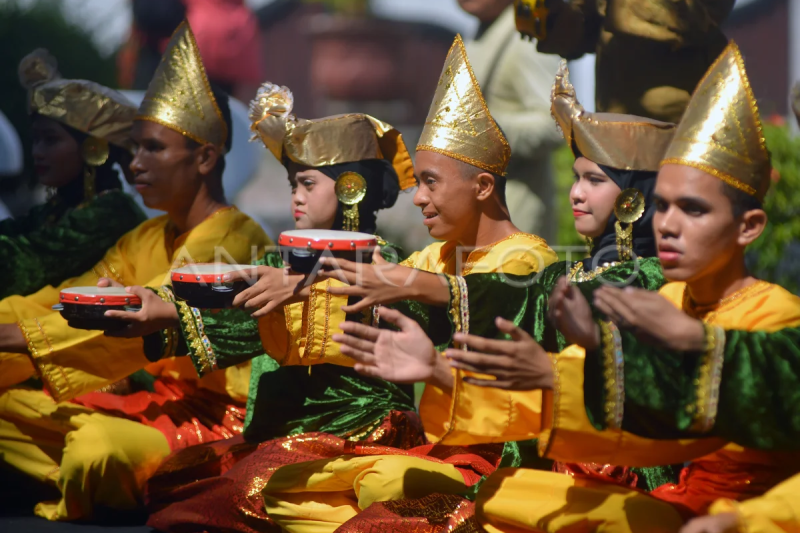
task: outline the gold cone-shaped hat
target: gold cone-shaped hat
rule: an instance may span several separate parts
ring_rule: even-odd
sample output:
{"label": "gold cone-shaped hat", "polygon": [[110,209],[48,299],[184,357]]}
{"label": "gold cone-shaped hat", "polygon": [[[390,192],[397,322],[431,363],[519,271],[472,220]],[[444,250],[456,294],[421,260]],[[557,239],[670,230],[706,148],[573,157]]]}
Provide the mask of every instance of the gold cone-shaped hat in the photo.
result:
{"label": "gold cone-shaped hat", "polygon": [[113,144],[129,150],[133,148],[130,132],[136,110],[135,105],[120,93],[92,81],[62,79],[59,74],[56,60],[44,49],[38,49],[21,60],[18,71],[21,84],[28,90],[29,111],[52,119],[94,137],[103,139]]}
{"label": "gold cone-shaped hat", "polygon": [[417,151],[431,151],[445,155],[499,175],[504,175],[511,155],[511,149],[507,140],[491,115],[470,65],[462,39],[457,35],[446,59],[428,116],[417,147]]}
{"label": "gold cone-shaped hat", "polygon": [[675,124],[663,122],[639,116],[611,113],[593,113],[585,111],[576,96],[575,90],[569,80],[569,72],[566,61],[562,60],[556,76],[551,96],[551,114],[571,150],[598,164],[622,170],[657,171],[676,130]]}
{"label": "gold cone-shaped hat", "polygon": [[404,190],[416,185],[412,161],[401,135],[395,128],[388,124],[365,114],[350,114],[331,116],[313,120],[298,119],[292,114],[293,96],[289,89],[268,82],[262,85],[250,106],[251,129],[280,162],[286,158],[300,164],[312,167],[326,166],[372,159],[385,159],[392,164],[398,176],[400,189]]}
{"label": "gold cone-shaped hat", "polygon": [[153,121],[176,131],[201,144],[211,143],[223,150],[229,133],[225,122],[212,92],[195,39],[188,22],[184,21],[173,34],[137,114],[136,119]]}
{"label": "gold cone-shaped hat", "polygon": [[694,167],[717,177],[732,186],[760,199],[764,197],[770,185],[771,166],[756,102],[745,71],[743,59],[737,45],[732,40],[720,56],[709,69],[693,94],[662,164],[676,164]]}

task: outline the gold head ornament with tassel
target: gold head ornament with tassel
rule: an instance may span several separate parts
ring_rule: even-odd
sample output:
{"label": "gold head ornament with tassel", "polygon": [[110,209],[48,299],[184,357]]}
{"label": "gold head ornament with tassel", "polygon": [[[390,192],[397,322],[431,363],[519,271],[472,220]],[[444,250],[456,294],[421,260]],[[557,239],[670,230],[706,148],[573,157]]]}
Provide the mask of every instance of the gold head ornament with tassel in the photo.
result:
{"label": "gold head ornament with tassel", "polygon": [[[634,115],[610,113],[588,113],[577,99],[575,90],[569,79],[569,72],[566,61],[562,60],[557,73],[551,96],[551,113],[566,142],[576,157],[580,155],[597,164],[621,170],[656,172],[663,157],[676,131],[676,125]],[[633,224],[642,217],[646,208],[644,194],[636,188],[627,188],[617,196],[614,207],[616,243],[619,261],[631,260]]]}
{"label": "gold head ornament with tassel", "polygon": [[[400,133],[390,125],[365,114],[349,114],[333,116],[312,120],[299,119],[292,114],[293,96],[290,89],[267,82],[260,87],[255,98],[250,105],[251,130],[255,133],[252,140],[259,139],[282,164],[291,161],[311,168],[376,159],[385,159],[391,163],[397,175],[400,190],[405,190],[417,185],[414,176],[413,163]],[[345,207],[345,229],[358,230],[358,204],[365,198],[367,183],[364,177],[354,172],[345,172],[336,179],[336,193],[339,200]]]}
{"label": "gold head ornament with tassel", "polygon": [[136,119],[152,121],[176,131],[200,144],[210,143],[219,148],[223,154],[229,133],[228,128],[213,94],[208,79],[194,35],[187,21],[183,21],[175,30],[141,104]]}
{"label": "gold head ornament with tassel", "polygon": [[711,66],[695,90],[662,163],[682,165],[697,168],[762,201],[770,185],[771,168],[770,159],[755,98],[745,71],[744,62],[738,47],[732,40],[723,52]]}
{"label": "gold head ornament with tassel", "polygon": [[457,35],[445,61],[444,67],[416,151],[430,151],[453,158],[498,175],[505,175],[511,153],[511,149],[507,140],[490,113],[478,83],[471,68],[462,39]]}
{"label": "gold head ornament with tassel", "polygon": [[137,108],[121,93],[91,81],[64,79],[59,74],[56,60],[47,50],[37,49],[22,59],[18,68],[20,82],[28,91],[29,112],[49,118],[88,135],[81,147],[81,153],[84,164],[84,199],[88,201],[95,196],[95,169],[106,162],[110,153],[110,143],[129,151],[133,150],[133,142],[131,138],[131,128]]}

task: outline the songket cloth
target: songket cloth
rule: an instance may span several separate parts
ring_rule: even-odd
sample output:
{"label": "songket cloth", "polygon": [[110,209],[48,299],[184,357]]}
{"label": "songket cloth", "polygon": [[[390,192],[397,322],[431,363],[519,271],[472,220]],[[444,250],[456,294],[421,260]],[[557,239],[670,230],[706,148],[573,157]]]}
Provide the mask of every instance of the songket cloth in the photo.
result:
{"label": "songket cloth", "polygon": [[[585,353],[562,353],[555,359],[556,385],[544,402],[549,406],[540,440],[540,449],[547,457],[564,461],[587,460],[603,464],[626,464],[635,466],[692,461],[676,484],[667,484],[646,495],[638,491],[580,476],[555,478],[554,474],[522,470],[503,470],[490,477],[481,489],[476,500],[477,517],[488,531],[561,531],[584,527],[601,528],[605,531],[652,531],[656,524],[665,531],[677,531],[688,517],[706,513],[716,498],[742,501],[758,496],[800,470],[796,454],[753,450],[712,438],[696,440],[682,439],[654,441],[619,430],[598,431],[591,423],[584,402],[584,364],[588,361]],[[800,300],[778,286],[764,282],[757,282],[709,308],[693,309],[684,283],[672,283],[662,287],[661,294],[675,305],[711,325],[723,328],[771,332],[800,323]],[[720,380],[703,378],[712,369],[718,367],[719,352],[710,352],[697,360],[694,387],[705,388],[698,396],[705,399],[713,397]],[[626,373],[624,382],[605,383],[608,400],[604,408],[613,409],[620,392],[616,389],[635,377]],[[696,412],[699,419],[714,411],[705,408]],[[523,494],[527,503],[523,508],[514,504]]]}
{"label": "songket cloth", "polygon": [[[498,443],[476,449],[461,447],[437,446],[403,450],[386,450],[386,454],[367,458],[357,455],[327,458],[306,464],[302,463],[286,466],[268,483],[262,492],[268,513],[275,522],[289,532],[333,531],[373,502],[423,497],[438,492],[440,497],[450,499],[447,495],[466,494],[468,487],[499,466],[504,456],[506,445]],[[475,273],[505,273],[509,275],[525,275],[542,270],[555,260],[555,255],[541,238],[517,232],[496,243],[474,250],[460,251],[455,243],[436,243],[413,255],[402,264],[418,269],[446,275],[451,288],[451,300],[467,298],[467,294],[458,292],[464,284],[455,277]],[[448,318],[433,318],[426,325],[430,330],[439,324],[448,338],[452,332]],[[488,471],[484,456],[487,452],[493,456]],[[463,471],[481,472],[478,476],[464,477]],[[519,450],[514,448],[510,455],[518,456]],[[461,315],[453,319],[463,325]],[[352,494],[358,495],[353,505]]]}
{"label": "songket cloth", "polygon": [[[27,297],[13,296],[0,301],[0,322],[17,323],[27,338],[29,354],[1,353],[0,398],[0,455],[4,464],[62,492],[60,501],[41,503],[34,508],[37,515],[53,520],[90,519],[97,504],[119,509],[130,509],[141,505],[143,483],[172,448],[200,439],[224,438],[241,430],[241,415],[237,415],[247,397],[249,367],[238,367],[199,379],[188,361],[170,360],[151,366],[143,353],[142,340],[104,337],[103,332],[73,329],[50,307],[57,302],[61,288],[96,285],[100,276],[110,277],[123,284],[160,286],[168,282],[169,269],[192,262],[213,262],[222,249],[236,262],[250,261],[251,246],[265,247],[270,241],[256,222],[232,207],[219,210],[188,233],[176,237],[166,216],[148,220],[121,238],[91,270],[56,287],[48,286]],[[143,402],[141,393],[121,397],[97,391],[145,368],[155,379],[151,402]],[[34,390],[17,385],[35,374],[41,379],[45,390]]]}
{"label": "songket cloth", "polygon": [[[174,454],[168,458],[147,484],[147,506],[150,513],[149,525],[161,531],[263,531],[275,527],[265,511],[259,491],[280,465],[327,457],[332,449],[339,455],[345,443],[372,442],[403,448],[413,447],[423,442],[423,432],[413,406],[412,388],[361,376],[351,368],[327,363],[328,358],[341,359],[337,344],[330,339],[346,316],[341,310],[347,299],[327,293],[328,281],[313,285],[306,301],[293,304],[258,320],[238,308],[215,312],[184,308],[180,314],[183,334],[194,348],[189,350],[189,358],[200,376],[213,375],[215,369],[228,369],[251,360],[250,391],[243,435],[228,441],[192,447]],[[280,254],[269,252],[256,263],[283,268]],[[188,340],[201,333],[205,342],[193,343]],[[330,448],[329,442],[336,442],[340,448]]]}

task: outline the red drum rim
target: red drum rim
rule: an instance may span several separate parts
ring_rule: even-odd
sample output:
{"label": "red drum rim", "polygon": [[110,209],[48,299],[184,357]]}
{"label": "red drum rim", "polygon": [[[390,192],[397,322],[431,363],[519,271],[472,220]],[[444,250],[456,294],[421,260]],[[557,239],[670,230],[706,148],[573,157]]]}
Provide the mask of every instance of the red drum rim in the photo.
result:
{"label": "red drum rim", "polygon": [[279,246],[315,250],[349,251],[369,248],[377,246],[377,238],[369,234],[353,232],[329,230],[294,230],[281,233],[278,240]]}
{"label": "red drum rim", "polygon": [[[174,282],[193,283],[212,284],[219,284],[225,282],[222,278],[225,274],[236,271],[257,268],[252,265],[234,265],[219,263],[199,263],[182,267],[171,271],[171,280]],[[202,272],[210,268],[214,271],[211,272]]]}
{"label": "red drum rim", "polygon": [[62,290],[60,293],[60,303],[65,304],[91,305],[112,306],[120,306],[141,305],[141,300],[138,296],[125,292],[124,288],[112,287],[108,288],[88,287],[75,287]]}

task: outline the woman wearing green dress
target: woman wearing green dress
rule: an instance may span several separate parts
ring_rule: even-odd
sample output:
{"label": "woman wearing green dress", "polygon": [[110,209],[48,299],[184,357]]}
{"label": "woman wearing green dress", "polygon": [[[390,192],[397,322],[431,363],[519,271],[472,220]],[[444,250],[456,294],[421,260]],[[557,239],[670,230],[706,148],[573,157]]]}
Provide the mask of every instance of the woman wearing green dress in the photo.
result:
{"label": "woman wearing green dress", "polygon": [[56,285],[91,268],[121,236],[145,220],[145,216],[131,197],[122,191],[116,163],[127,173],[132,144],[129,137],[135,106],[119,93],[90,81],[60,79],[53,57],[41,48],[25,57],[19,67],[20,81],[29,92],[29,109],[32,123],[34,168],[40,183],[48,188],[48,202],[32,208],[25,216],[0,221],[0,299],[12,295],[28,295],[47,285]]}

